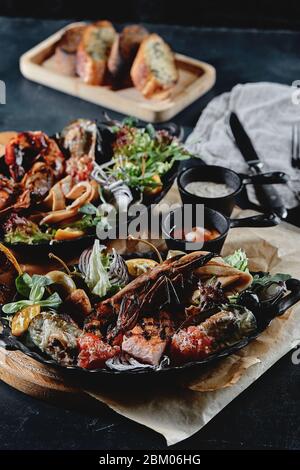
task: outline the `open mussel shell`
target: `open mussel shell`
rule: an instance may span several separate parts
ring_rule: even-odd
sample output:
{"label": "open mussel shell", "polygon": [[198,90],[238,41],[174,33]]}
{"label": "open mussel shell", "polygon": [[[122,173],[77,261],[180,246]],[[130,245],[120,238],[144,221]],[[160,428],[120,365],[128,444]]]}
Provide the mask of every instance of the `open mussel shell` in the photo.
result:
{"label": "open mussel shell", "polygon": [[275,303],[285,295],[287,291],[286,284],[283,282],[270,282],[257,291],[257,295],[261,303]]}
{"label": "open mussel shell", "polygon": [[244,306],[255,313],[259,310],[260,306],[260,300],[256,294],[251,291],[247,290],[245,290],[239,295],[238,299],[238,303],[243,306]]}

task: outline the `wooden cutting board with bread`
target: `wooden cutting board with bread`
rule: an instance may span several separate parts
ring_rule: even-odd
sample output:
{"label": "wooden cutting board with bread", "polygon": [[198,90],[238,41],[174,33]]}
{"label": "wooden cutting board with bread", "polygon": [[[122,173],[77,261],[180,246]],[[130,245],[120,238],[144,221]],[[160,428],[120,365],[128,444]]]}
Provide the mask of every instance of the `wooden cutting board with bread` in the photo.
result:
{"label": "wooden cutting board with bread", "polygon": [[162,122],[170,119],[200,97],[215,84],[215,70],[212,65],[173,52],[170,45],[158,34],[150,32],[141,25],[128,25],[118,33],[110,21],[98,21],[92,24],[74,23],[66,27],[22,55],[20,62],[21,73],[28,79],[128,115],[129,114],[150,122]]}

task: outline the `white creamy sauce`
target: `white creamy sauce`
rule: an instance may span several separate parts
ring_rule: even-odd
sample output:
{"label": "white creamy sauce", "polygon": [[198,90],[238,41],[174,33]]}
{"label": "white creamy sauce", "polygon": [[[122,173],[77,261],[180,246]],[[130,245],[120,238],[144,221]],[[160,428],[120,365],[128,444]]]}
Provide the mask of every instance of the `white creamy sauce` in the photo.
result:
{"label": "white creamy sauce", "polygon": [[190,193],[197,196],[207,198],[225,197],[233,193],[235,191],[225,183],[218,183],[210,181],[197,181],[189,183],[185,186],[185,190]]}

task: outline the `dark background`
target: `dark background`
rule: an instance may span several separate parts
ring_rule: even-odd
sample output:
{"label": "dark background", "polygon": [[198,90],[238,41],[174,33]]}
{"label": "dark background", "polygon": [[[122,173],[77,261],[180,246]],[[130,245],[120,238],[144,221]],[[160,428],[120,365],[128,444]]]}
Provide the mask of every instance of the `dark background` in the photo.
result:
{"label": "dark background", "polygon": [[[176,123],[184,125],[187,132],[193,128],[201,111],[212,98],[230,89],[238,83],[266,81],[289,84],[300,78],[300,1],[285,0],[278,3],[264,0],[251,2],[228,0],[169,1],[165,0],[100,0],[77,4],[65,1],[0,0],[0,15],[52,18],[66,18],[49,21],[2,17],[0,21],[0,77],[7,85],[7,106],[0,106],[0,130],[17,130],[40,129],[50,134],[59,130],[71,120],[79,117],[102,119],[101,107],[26,80],[20,75],[19,56],[67,24],[71,18],[108,18],[117,23],[140,21],[146,23],[150,30],[162,35],[176,51],[211,63],[217,68],[217,82],[213,89],[187,109],[174,118]],[[107,409],[75,411],[69,407],[60,407],[36,400],[11,388],[0,381],[0,449],[162,449],[167,448],[162,436]],[[300,367],[292,364],[290,352],[216,416],[204,429],[174,447],[178,450],[195,449],[300,449],[300,416],[299,409]],[[298,31],[267,31],[262,29],[293,29]],[[295,223],[300,223],[299,212],[295,211]],[[121,118],[119,114],[108,111],[113,118]],[[222,28],[202,28],[198,26],[222,26]],[[185,26],[168,26],[173,23]],[[245,27],[259,28],[250,30]]]}
{"label": "dark background", "polygon": [[132,21],[171,24],[183,24],[201,26],[253,27],[275,29],[300,29],[300,0],[287,0],[278,2],[270,0],[254,0],[250,1],[236,0],[125,0],[109,0],[94,2],[74,2],[58,0],[45,0],[36,2],[32,0],[0,0],[0,15],[51,18],[84,18],[99,19],[107,18],[113,21],[120,22]]}

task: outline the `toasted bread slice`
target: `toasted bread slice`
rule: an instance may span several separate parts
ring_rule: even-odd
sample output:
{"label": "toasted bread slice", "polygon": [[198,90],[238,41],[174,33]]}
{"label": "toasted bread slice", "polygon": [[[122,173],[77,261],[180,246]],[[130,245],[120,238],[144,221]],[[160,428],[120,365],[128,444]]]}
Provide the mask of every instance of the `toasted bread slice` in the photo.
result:
{"label": "toasted bread slice", "polygon": [[76,72],[76,54],[83,32],[86,27],[83,25],[69,29],[63,34],[56,47],[54,56],[57,68],[62,74],[66,75],[75,76]]}
{"label": "toasted bread slice", "polygon": [[120,34],[118,34],[113,45],[108,62],[108,67],[113,83],[114,88],[119,88],[132,85],[130,77],[130,70],[133,62],[141,43],[149,34],[149,33],[145,27],[138,25],[130,25],[125,27]]}
{"label": "toasted bread slice", "polygon": [[66,30],[57,44],[57,48],[59,48],[63,50],[63,51],[67,53],[72,54],[76,53],[78,47],[83,33],[87,26],[83,25],[79,25]]}
{"label": "toasted bread slice", "polygon": [[141,91],[146,98],[153,98],[155,97],[166,98],[171,92],[178,80],[178,72],[176,67],[174,55],[171,49],[161,37],[156,34],[152,34],[143,40],[143,41],[139,49],[131,69],[131,78],[136,88]]}
{"label": "toasted bread slice", "polygon": [[77,52],[77,72],[80,77],[85,83],[93,85],[102,85],[105,79],[105,75],[107,68],[107,61],[114,41],[116,37],[116,32],[112,24],[108,21],[99,21],[87,27],[84,31]]}

